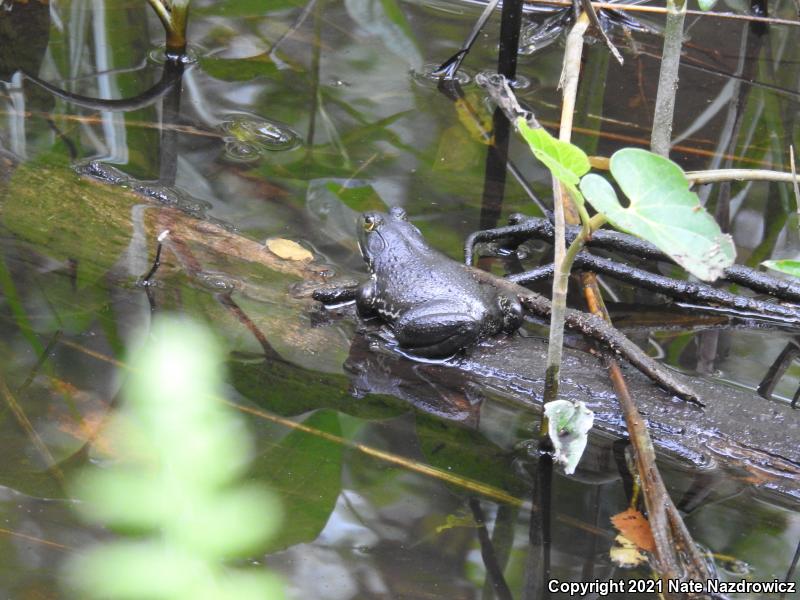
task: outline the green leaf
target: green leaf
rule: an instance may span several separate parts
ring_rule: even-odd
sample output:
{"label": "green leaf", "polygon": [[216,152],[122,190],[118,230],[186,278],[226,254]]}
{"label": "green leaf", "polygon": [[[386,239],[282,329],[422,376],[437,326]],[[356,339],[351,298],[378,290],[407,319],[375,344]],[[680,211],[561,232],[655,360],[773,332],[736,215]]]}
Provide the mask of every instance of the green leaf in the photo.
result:
{"label": "green leaf", "polygon": [[589,171],[591,167],[587,156],[581,149],[574,145],[555,138],[543,128],[532,129],[521,116],[517,122],[517,127],[534,154],[550,171],[553,176],[568,189],[574,201],[582,205],[583,197],[577,187],[581,177]]}
{"label": "green leaf", "polygon": [[622,207],[611,185],[602,177],[592,174],[585,176],[579,185],[586,198],[597,211],[605,216],[614,227],[650,241],[693,275],[703,280],[712,281],[720,277],[724,269],[734,263],[735,249],[730,235],[723,234],[712,216],[704,210],[696,194],[690,191],[688,182],[682,169],[670,160],[641,149],[626,148],[616,152],[611,158],[610,169],[618,184],[630,201],[628,208]]}
{"label": "green leaf", "polygon": [[[254,471],[260,479],[266,481],[277,496],[283,500],[284,514],[284,523],[288,524],[270,544],[270,551],[300,543],[314,541],[328,521],[341,491],[341,473],[343,446],[335,441],[303,431],[296,430],[288,434],[277,444],[270,444],[269,449],[254,460]],[[330,410],[322,410],[314,413],[303,422],[304,426],[339,437],[341,432],[338,414]]]}
{"label": "green leaf", "polygon": [[207,74],[216,79],[233,82],[244,81],[249,81],[258,77],[265,77],[273,79],[280,78],[282,74],[269,56],[262,54],[252,57],[237,59],[229,59],[210,57],[201,57],[198,61],[201,67]]}
{"label": "green leaf", "polygon": [[342,182],[336,181],[329,181],[326,186],[327,191],[334,195],[344,205],[351,209],[357,217],[358,213],[371,210],[376,211],[385,211],[387,208],[380,196],[369,183],[363,183],[360,185],[351,185],[346,181]]}
{"label": "green leaf", "polygon": [[763,261],[761,264],[767,268],[789,274],[795,277],[800,277],[800,261],[797,260],[782,259],[778,260],[771,260]]}
{"label": "green leaf", "polygon": [[548,419],[548,433],[555,449],[555,459],[564,465],[565,474],[573,474],[587,443],[588,433],[593,424],[594,414],[583,402],[574,403],[566,400],[557,400],[545,404],[545,414]]}
{"label": "green leaf", "polygon": [[[429,464],[442,470],[480,483],[489,485],[512,494],[522,494],[522,483],[513,468],[513,455],[495,445],[479,432],[431,415],[417,414],[415,418],[417,435],[422,453]],[[458,493],[464,492],[464,488],[459,488]]]}
{"label": "green leaf", "polygon": [[193,14],[207,16],[218,16],[228,18],[228,19],[242,17],[262,17],[263,15],[302,6],[304,4],[297,0],[270,0],[268,4],[261,0],[218,0],[205,6],[196,7],[193,5],[191,9]]}
{"label": "green leaf", "polygon": [[710,10],[714,7],[717,2],[717,0],[698,0],[698,4],[700,9],[704,11],[706,11]]}

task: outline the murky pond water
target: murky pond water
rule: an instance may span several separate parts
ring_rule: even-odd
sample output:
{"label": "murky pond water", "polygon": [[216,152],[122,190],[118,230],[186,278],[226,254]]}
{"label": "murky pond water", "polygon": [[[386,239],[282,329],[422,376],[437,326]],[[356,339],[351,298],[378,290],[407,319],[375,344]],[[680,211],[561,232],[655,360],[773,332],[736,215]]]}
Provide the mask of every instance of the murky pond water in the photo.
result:
{"label": "murky pond water", "polygon": [[[547,507],[536,501],[537,463],[516,448],[538,429],[539,416],[502,387],[463,380],[376,349],[348,310],[325,312],[312,302],[307,291],[333,277],[363,279],[365,271],[355,245],[354,215],[365,209],[402,206],[434,245],[457,258],[468,232],[503,223],[514,212],[542,214],[516,179],[487,170],[485,131],[492,117],[474,74],[495,69],[499,19],[493,19],[464,65],[463,97],[453,101],[426,76],[430,65],[453,54],[482,7],[442,0],[309,0],[195,2],[188,32],[196,61],[177,74],[159,61],[163,32],[144,1],[5,2],[0,11],[0,288],[0,391],[5,400],[0,423],[0,596],[12,599],[61,597],[56,577],[62,559],[104,534],[78,523],[58,475],[48,471],[31,429],[66,477],[104,451],[98,428],[114,404],[126,373],[121,366],[156,313],[178,311],[209,324],[230,350],[228,397],[245,408],[258,448],[252,476],[269,483],[284,502],[286,526],[260,562],[283,574],[291,598],[543,598],[546,577],[569,581],[648,578],[649,570],[615,568],[608,555],[615,533],[609,518],[627,507],[624,443],[608,433],[597,433],[577,477],[552,476]],[[800,147],[800,29],[690,16],[675,126],[675,160],[687,169],[755,167],[789,170],[788,146]],[[800,537],[798,463],[783,462],[784,471],[717,469],[713,452],[695,461],[662,453],[666,483],[696,541],[715,555],[721,578],[766,581],[786,578]],[[611,312],[643,348],[688,374],[753,390],[796,331],[789,328],[751,328],[699,309],[659,310],[660,299],[607,279]],[[623,145],[648,145],[662,37],[618,30],[615,37],[626,56],[625,67],[616,66],[601,43],[587,48],[574,140],[591,154],[607,156]],[[742,264],[798,255],[798,225],[791,189],[775,183],[701,186],[698,194],[729,224]],[[558,123],[562,39],[519,60],[520,94],[546,127]],[[775,417],[791,401],[800,369],[791,366],[770,402],[752,394],[778,438],[797,425]],[[508,154],[537,196],[549,204],[549,178],[515,139]],[[296,240],[314,255],[310,263],[277,258],[260,246],[266,238]],[[135,283],[149,269],[159,232],[171,230],[155,285],[146,290]],[[588,389],[589,373],[567,372],[574,389]],[[531,243],[529,262],[548,259],[548,247]],[[791,18],[793,3],[781,0],[770,11]],[[27,433],[12,406],[20,406],[31,426]],[[337,438],[292,429],[288,420]],[[103,105],[95,99],[136,99]],[[484,265],[500,273],[501,260]],[[583,359],[580,369],[601,369]],[[166,85],[182,74],[182,87]]]}

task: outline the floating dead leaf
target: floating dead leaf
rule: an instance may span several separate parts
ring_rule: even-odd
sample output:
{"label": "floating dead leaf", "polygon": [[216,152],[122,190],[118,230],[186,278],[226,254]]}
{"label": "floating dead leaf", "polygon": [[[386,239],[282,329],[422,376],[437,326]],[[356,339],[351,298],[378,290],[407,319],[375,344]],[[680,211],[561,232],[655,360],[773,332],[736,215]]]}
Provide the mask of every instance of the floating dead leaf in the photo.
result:
{"label": "floating dead leaf", "polygon": [[629,568],[637,566],[647,561],[646,557],[642,552],[637,549],[635,544],[622,535],[618,535],[615,539],[615,543],[610,550],[610,557],[612,561],[620,567]]}
{"label": "floating dead leaf", "polygon": [[632,508],[626,510],[611,517],[611,522],[620,533],[639,548],[645,551],[652,552],[655,550],[655,543],[649,523],[642,513]]}
{"label": "floating dead leaf", "polygon": [[307,262],[313,259],[312,253],[294,241],[280,238],[271,238],[266,241],[266,247],[274,254],[281,258],[286,260]]}

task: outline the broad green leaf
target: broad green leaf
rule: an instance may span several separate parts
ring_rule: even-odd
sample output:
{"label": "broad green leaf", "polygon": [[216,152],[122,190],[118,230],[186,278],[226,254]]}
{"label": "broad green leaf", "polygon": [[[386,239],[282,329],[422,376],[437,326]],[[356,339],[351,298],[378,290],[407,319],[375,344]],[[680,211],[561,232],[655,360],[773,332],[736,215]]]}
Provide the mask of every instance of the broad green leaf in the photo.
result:
{"label": "broad green leaf", "polygon": [[800,260],[781,259],[779,260],[771,260],[763,261],[761,264],[767,268],[786,273],[795,277],[800,277]]}
{"label": "broad green leaf", "polygon": [[[498,447],[479,432],[431,415],[416,414],[416,430],[422,453],[429,464],[449,473],[514,494],[521,493],[522,483],[512,467],[512,457],[510,453]],[[463,493],[463,487],[458,490]]]}
{"label": "broad green leaf", "polygon": [[708,11],[712,9],[715,5],[717,1],[718,0],[698,0],[698,4],[701,10],[706,11]]}
{"label": "broad green leaf", "polygon": [[252,57],[237,59],[228,59],[212,57],[201,57],[198,61],[200,66],[207,74],[216,79],[233,82],[242,81],[249,81],[258,77],[264,77],[276,79],[281,77],[281,73],[270,57],[262,54]]}
{"label": "broad green leaf", "polygon": [[593,424],[594,414],[583,402],[574,403],[566,400],[557,400],[545,404],[545,414],[548,419],[548,433],[555,450],[555,459],[564,465],[565,473],[570,475],[574,472],[586,446],[589,432]]}
{"label": "broad green leaf", "polygon": [[349,208],[353,211],[353,215],[357,218],[359,213],[367,211],[387,211],[386,205],[370,183],[364,182],[359,182],[337,181],[331,180],[325,186],[326,190],[334,196],[345,206]]}
{"label": "broad green leaf", "polygon": [[533,129],[520,117],[517,122],[518,129],[536,157],[550,170],[552,175],[569,190],[572,197],[578,204],[583,204],[583,197],[577,187],[581,177],[589,171],[591,167],[587,156],[581,149],[574,145],[557,139],[543,128]]}
{"label": "broad green leaf", "polygon": [[670,160],[641,149],[627,148],[615,152],[610,161],[611,173],[631,203],[626,209],[621,206],[612,186],[602,177],[592,174],[585,176],[579,185],[586,198],[597,211],[605,216],[613,226],[651,242],[689,272],[702,280],[712,281],[720,277],[724,269],[734,263],[735,249],[731,237],[723,233],[711,215],[704,210],[696,194],[690,191],[688,182],[682,169]]}
{"label": "broad green leaf", "polygon": [[[286,525],[270,543],[270,551],[284,548],[300,543],[313,541],[326,525],[334,509],[342,487],[341,472],[344,447],[335,441],[303,431],[296,430],[289,433],[279,443],[270,445],[268,449],[254,460],[254,474],[268,483],[273,491],[283,502]],[[329,410],[314,411],[302,424],[323,433],[341,436],[341,429],[337,412]]]}
{"label": "broad green leaf", "polygon": [[268,3],[263,2],[263,0],[218,0],[205,6],[192,6],[191,10],[193,15],[211,16],[217,16],[227,18],[252,17],[260,17],[265,14],[286,10],[302,6],[303,2],[296,0],[272,0]]}
{"label": "broad green leaf", "polygon": [[350,391],[350,381],[345,375],[316,372],[287,362],[269,361],[257,364],[232,361],[228,365],[232,384],[238,392],[261,407],[283,416],[297,416],[321,408],[329,408],[364,419],[375,420],[393,418],[408,411],[408,405],[390,395],[370,394],[356,400]]}

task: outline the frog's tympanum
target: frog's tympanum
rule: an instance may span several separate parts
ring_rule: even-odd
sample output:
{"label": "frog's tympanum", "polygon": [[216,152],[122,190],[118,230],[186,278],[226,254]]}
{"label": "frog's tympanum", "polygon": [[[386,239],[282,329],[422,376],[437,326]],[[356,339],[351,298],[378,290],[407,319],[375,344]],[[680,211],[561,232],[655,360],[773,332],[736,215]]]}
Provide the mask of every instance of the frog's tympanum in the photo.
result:
{"label": "frog's tympanum", "polygon": [[359,220],[359,246],[372,277],[359,287],[355,304],[362,317],[381,316],[391,327],[401,349],[415,355],[428,358],[447,357],[485,337],[503,332],[510,333],[517,330],[523,319],[523,310],[515,296],[502,292],[484,278],[477,278],[475,270],[450,258],[428,246],[418,229],[407,220],[405,212],[399,208],[392,208],[389,214],[374,212],[363,213]]}

